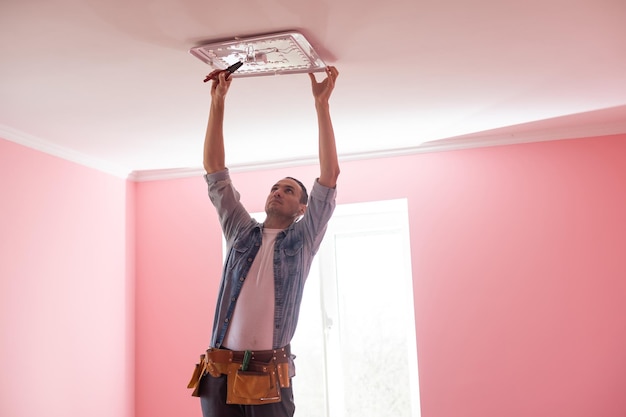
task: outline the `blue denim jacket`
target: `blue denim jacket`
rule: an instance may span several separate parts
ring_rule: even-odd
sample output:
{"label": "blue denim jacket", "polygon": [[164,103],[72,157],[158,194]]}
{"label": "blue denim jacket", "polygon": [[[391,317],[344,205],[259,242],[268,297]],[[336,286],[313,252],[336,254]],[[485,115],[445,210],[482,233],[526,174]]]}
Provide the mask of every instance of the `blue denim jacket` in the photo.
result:
{"label": "blue denim jacket", "polygon": [[[296,329],[304,285],[314,256],[318,250],[335,206],[336,189],[323,186],[316,180],[310,192],[308,206],[302,218],[278,234],[274,248],[275,308],[274,319],[273,348],[283,347],[290,343]],[[262,242],[262,224],[253,219],[240,202],[240,194],[233,188],[228,169],[205,175],[211,201],[216,208],[227,245],[227,254],[223,269],[214,319],[211,346],[221,348],[244,281]]]}

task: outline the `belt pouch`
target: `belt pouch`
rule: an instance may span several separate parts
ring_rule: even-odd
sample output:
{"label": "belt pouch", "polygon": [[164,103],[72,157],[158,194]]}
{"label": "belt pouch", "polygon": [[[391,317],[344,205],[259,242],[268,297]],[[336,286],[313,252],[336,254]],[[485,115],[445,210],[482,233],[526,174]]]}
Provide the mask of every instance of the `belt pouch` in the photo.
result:
{"label": "belt pouch", "polygon": [[199,397],[199,386],[201,378],[206,375],[209,374],[214,377],[218,377],[222,374],[226,374],[226,367],[228,363],[232,362],[232,351],[220,350],[212,348],[206,351],[206,354],[201,354],[199,363],[196,364],[191,378],[186,388],[193,389],[192,396]]}
{"label": "belt pouch", "polygon": [[192,396],[199,396],[198,390],[199,392],[199,382],[202,376],[203,372],[203,364],[205,360],[205,356],[204,354],[200,356],[200,362],[195,365],[193,373],[187,387],[189,389],[193,389]]}
{"label": "belt pouch", "polygon": [[244,371],[240,369],[240,364],[233,363],[228,366],[227,383],[227,404],[232,404],[255,405],[273,403],[281,401],[280,387],[277,381],[276,363],[271,362],[266,364],[250,364],[249,370]]}
{"label": "belt pouch", "polygon": [[277,366],[277,370],[280,386],[282,388],[289,388],[290,386],[289,368],[289,364],[285,362],[283,363],[278,363]]}

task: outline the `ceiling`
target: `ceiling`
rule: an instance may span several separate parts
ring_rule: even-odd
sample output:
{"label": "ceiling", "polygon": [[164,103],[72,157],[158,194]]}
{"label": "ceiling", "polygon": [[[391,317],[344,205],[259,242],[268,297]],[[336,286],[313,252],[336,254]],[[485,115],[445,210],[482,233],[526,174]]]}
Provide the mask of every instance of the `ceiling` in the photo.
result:
{"label": "ceiling", "polygon": [[[241,0],[222,1],[182,0],[1,0],[0,7],[0,137],[23,144],[124,177],[139,178],[201,169],[202,145],[210,99],[210,84],[202,81],[211,68],[187,52],[189,48],[210,40],[288,30],[300,30],[327,64],[336,65],[341,72],[330,104],[341,159],[348,159],[462,147],[626,133],[626,2],[622,0],[393,0],[384,2],[367,0]],[[316,121],[309,79],[306,73],[235,79],[229,92],[225,125],[227,164],[233,168],[257,167],[310,162],[316,157]]]}

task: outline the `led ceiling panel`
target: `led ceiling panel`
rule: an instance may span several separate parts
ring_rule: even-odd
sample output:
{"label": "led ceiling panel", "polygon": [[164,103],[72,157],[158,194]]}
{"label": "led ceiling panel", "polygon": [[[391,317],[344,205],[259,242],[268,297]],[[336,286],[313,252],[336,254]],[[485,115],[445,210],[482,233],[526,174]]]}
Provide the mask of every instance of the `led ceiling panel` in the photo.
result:
{"label": "led ceiling panel", "polygon": [[236,38],[231,40],[207,43],[190,49],[190,53],[209,65],[214,69],[225,69],[238,61],[244,64],[231,76],[238,77],[315,72],[324,70],[326,65],[303,35],[297,31],[292,31],[242,38]]}

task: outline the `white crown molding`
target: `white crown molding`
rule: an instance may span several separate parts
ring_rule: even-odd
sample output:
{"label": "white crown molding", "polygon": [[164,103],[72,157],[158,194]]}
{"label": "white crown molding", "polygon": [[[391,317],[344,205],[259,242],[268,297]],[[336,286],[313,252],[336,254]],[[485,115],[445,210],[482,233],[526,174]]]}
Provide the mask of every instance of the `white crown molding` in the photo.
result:
{"label": "white crown molding", "polygon": [[514,127],[508,128],[498,129],[481,133],[460,136],[429,142],[434,148],[440,147],[444,150],[453,150],[448,148],[460,149],[507,145],[574,139],[589,138],[607,136],[622,134],[626,133],[626,121],[592,124],[582,126],[568,127],[560,127],[545,129],[527,130],[515,129]]}
{"label": "white crown molding", "polygon": [[[620,122],[585,126],[574,128],[564,128],[546,129],[538,131],[525,131],[502,133],[490,133],[462,136],[425,142],[417,146],[383,151],[359,152],[340,155],[341,161],[352,161],[381,158],[397,157],[423,153],[441,152],[476,148],[500,146],[561,140],[565,140],[615,135],[626,133],[626,122]],[[297,159],[256,162],[229,166],[230,172],[242,172],[258,170],[275,169],[317,164],[317,156],[310,156]],[[138,182],[173,179],[204,175],[204,170],[199,167],[193,168],[141,171],[134,171],[131,175],[131,179]]]}
{"label": "white crown molding", "polygon": [[152,170],[148,170],[132,171],[128,179],[136,182],[141,182],[167,180],[185,178],[204,175],[205,171],[200,167],[194,168],[190,167],[188,168],[158,169]]}
{"label": "white crown molding", "polygon": [[131,170],[116,165],[106,161],[88,156],[65,147],[62,147],[37,137],[0,124],[0,138],[8,140],[32,149],[34,149],[59,158],[66,160],[113,175],[113,176],[125,179],[129,177]]}
{"label": "white crown molding", "polygon": [[[429,141],[416,146],[390,150],[348,153],[339,155],[342,161],[351,161],[402,156],[416,154],[448,151],[539,142],[606,136],[626,133],[626,121],[582,126],[547,129],[532,131],[516,131],[512,128],[502,129],[502,133],[495,131]],[[177,179],[204,175],[204,170],[200,167],[131,171],[114,165],[56,145],[27,134],[0,125],[0,137],[34,149],[132,181],[139,182]],[[244,172],[258,170],[275,169],[317,164],[317,156],[310,156],[296,159],[252,162],[229,166],[230,172]]]}

